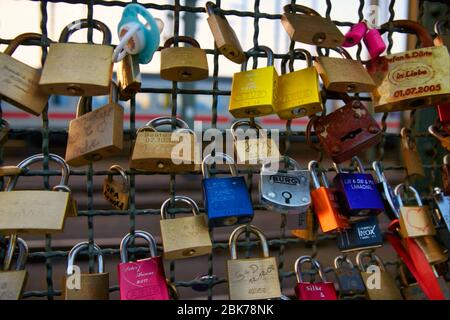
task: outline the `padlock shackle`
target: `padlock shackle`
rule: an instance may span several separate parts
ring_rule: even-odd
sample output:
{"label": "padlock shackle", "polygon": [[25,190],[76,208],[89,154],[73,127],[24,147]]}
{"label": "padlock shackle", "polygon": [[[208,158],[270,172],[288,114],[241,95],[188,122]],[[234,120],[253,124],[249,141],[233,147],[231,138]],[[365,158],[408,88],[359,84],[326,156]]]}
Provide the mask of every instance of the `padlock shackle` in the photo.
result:
{"label": "padlock shackle", "polygon": [[374,253],[370,251],[360,251],[356,256],[356,262],[361,272],[366,272],[367,268],[365,267],[363,259],[366,257],[370,257],[371,261],[375,261],[380,269],[380,270],[384,272],[386,271],[386,269],[382,260],[379,256]]}
{"label": "padlock shackle", "polygon": [[261,243],[263,256],[265,258],[269,258],[269,249],[267,241],[265,236],[261,229],[253,225],[241,225],[232,232],[230,236],[228,245],[229,245],[231,260],[237,260],[237,240],[243,233],[247,232],[252,233],[258,237]]}
{"label": "padlock shackle", "polygon": [[176,128],[185,129],[189,129],[189,127],[187,123],[183,120],[179,118],[173,118],[169,116],[165,116],[161,117],[155,118],[150,121],[146,123],[144,127],[154,128],[153,129],[157,132],[156,128],[160,126],[167,125],[172,125],[174,121],[175,123]]}
{"label": "padlock shackle", "polygon": [[295,261],[294,268],[296,275],[298,284],[299,283],[304,283],[302,276],[301,267],[302,264],[306,262],[310,262],[312,266],[316,269],[317,269],[320,279],[321,278],[322,282],[327,282],[327,280],[324,272],[323,271],[322,267],[318,261],[310,256],[301,256]]}
{"label": "padlock shackle", "polygon": [[404,33],[414,34],[418,36],[422,47],[433,47],[434,45],[433,39],[424,26],[417,22],[409,20],[393,20],[395,21],[386,22],[385,24],[381,25],[379,29],[380,35],[391,30]]}
{"label": "padlock shackle", "polygon": [[213,11],[218,9],[218,8],[216,4],[210,1],[208,1],[207,3],[206,1],[205,8],[206,12],[208,15],[209,16],[223,16],[223,14],[219,12],[215,12]]}
{"label": "padlock shackle", "polygon": [[[301,170],[301,168],[298,162],[292,158],[286,155],[276,161],[278,162],[286,162],[294,168],[294,170]],[[261,170],[261,174],[263,172],[266,172],[267,167],[271,165],[271,163],[276,162],[272,160],[271,161],[267,161],[263,163]]]}
{"label": "padlock shackle", "polygon": [[[78,243],[70,250],[68,254],[68,258],[66,274],[68,275],[72,275],[74,271],[73,268],[76,257],[79,253],[80,251],[84,250],[88,250],[90,245],[89,242],[81,242],[79,243]],[[103,254],[99,246],[95,243],[93,243],[93,250],[94,254],[98,256],[98,272],[96,273],[104,273],[104,267]]]}
{"label": "padlock shackle", "polygon": [[[21,45],[26,42],[31,40],[42,41],[42,35],[37,33],[24,33],[19,35],[13,39],[11,41],[3,53],[10,56],[15,52],[19,45]],[[52,40],[47,38],[48,42],[50,43],[54,42]]]}
{"label": "padlock shackle", "polygon": [[[403,207],[404,205],[402,198],[403,193],[405,192],[406,186],[404,183],[400,183],[402,184],[397,185],[394,190],[395,195],[396,195],[400,206]],[[413,193],[417,202],[418,206],[422,207],[423,205],[419,192],[413,187],[412,186],[408,186],[407,189]]]}
{"label": "padlock shackle", "polygon": [[[192,47],[196,48],[200,48],[200,43],[199,45],[198,41],[191,37],[187,36],[179,36],[177,37],[178,43],[182,42],[183,43],[187,43],[192,45]],[[175,40],[175,37],[172,37],[168,39],[164,42],[163,49],[166,49],[170,47],[174,44]]]}
{"label": "padlock shackle", "polygon": [[347,265],[349,265],[353,270],[354,266],[351,260],[346,256],[341,255],[336,257],[335,257],[334,261],[334,265],[335,269],[342,267],[344,261]]}
{"label": "padlock shackle", "polygon": [[[179,203],[183,203],[189,205],[192,210],[193,215],[196,216],[200,215],[200,210],[198,206],[194,200],[186,196],[175,196],[173,200],[175,204]],[[168,198],[170,199],[165,200],[162,205],[160,210],[161,212],[161,219],[168,219],[167,215],[170,204],[171,204],[172,198]]]}
{"label": "padlock shackle", "polygon": [[[310,172],[313,184],[315,189],[319,189],[321,187],[318,175],[317,174],[317,170],[319,169],[319,165],[318,161],[314,160],[311,160],[308,165],[308,169]],[[329,188],[329,185],[324,171],[321,172],[321,177],[322,183],[324,188]]]}
{"label": "padlock shackle", "polygon": [[281,72],[282,74],[286,74],[286,66],[289,61],[289,68],[290,72],[294,72],[294,67],[293,65],[295,61],[295,57],[298,56],[302,56],[307,63],[308,68],[313,66],[313,59],[311,54],[308,50],[297,48],[299,49],[294,49],[293,54],[290,55],[285,57],[281,60]]}
{"label": "padlock shackle", "polygon": [[428,131],[429,133],[440,141],[444,140],[447,138],[441,134],[440,134],[438,126],[434,125],[430,125],[428,128]]}
{"label": "padlock shackle", "polygon": [[380,183],[387,183],[387,179],[382,168],[382,166],[381,162],[377,161],[373,161],[372,164],[372,166],[374,170],[376,178],[379,184]]}
{"label": "padlock shackle", "polygon": [[[246,54],[246,58],[241,67],[241,72],[246,71],[247,69],[247,65],[248,61],[252,56],[253,53],[258,54],[256,53],[263,52],[266,54],[267,58],[267,67],[269,66],[273,66],[274,64],[273,51],[268,47],[263,45],[259,45],[261,46],[251,48]],[[254,59],[257,59],[257,56],[255,56]]]}
{"label": "padlock shackle", "polygon": [[[76,118],[80,117],[85,114],[92,111],[92,105],[93,97],[89,96],[80,96],[80,97],[77,104],[76,113]],[[118,86],[115,81],[111,81],[110,88],[110,93],[108,98],[108,102],[109,104],[118,103],[119,99],[119,90]]]}
{"label": "padlock shackle", "polygon": [[58,42],[60,43],[64,43],[68,42],[70,36],[75,32],[81,29],[89,28],[91,26],[89,22],[92,21],[92,27],[97,30],[103,33],[103,38],[102,45],[110,45],[112,37],[111,32],[107,25],[100,21],[94,19],[90,20],[86,19],[79,19],[81,20],[76,20],[71,23],[64,28],[61,33]]}
{"label": "padlock shackle", "polygon": [[[130,185],[128,177],[125,171],[121,166],[117,165],[112,165],[109,169],[109,171],[114,172],[116,172],[120,174],[122,180],[123,190],[121,191],[125,192],[128,192],[130,188]],[[113,177],[112,173],[108,173],[108,181],[112,182],[111,181],[113,180]]]}
{"label": "padlock shackle", "polygon": [[202,164],[202,174],[204,179],[210,178],[210,174],[209,172],[208,165],[210,165],[217,162],[216,159],[221,159],[222,161],[225,160],[225,163],[228,163],[231,173],[232,176],[238,176],[238,173],[237,168],[234,161],[232,157],[227,154],[216,152],[214,157],[210,154],[209,154],[203,159]]}
{"label": "padlock shackle", "polygon": [[446,154],[443,158],[443,164],[449,165],[450,163],[450,154]]}
{"label": "padlock shackle", "polygon": [[128,233],[121,241],[119,251],[120,251],[121,263],[125,263],[129,262],[128,259],[128,254],[127,250],[129,243],[131,239],[141,238],[147,241],[149,246],[149,252],[151,257],[156,257],[157,255],[157,248],[156,241],[153,236],[149,233],[145,231],[141,230],[137,230],[133,233],[135,234]]}
{"label": "padlock shackle", "polygon": [[230,128],[231,133],[235,141],[237,138],[236,132],[237,128],[244,126],[248,126],[248,127],[253,129],[257,129],[258,131],[263,130],[262,126],[257,122],[256,121],[246,120],[238,120],[233,123]]}
{"label": "padlock shackle", "polygon": [[[448,18],[447,19],[443,19],[439,20],[435,23],[434,30],[436,34],[440,36],[445,35],[450,35],[450,22]],[[446,32],[444,31],[446,28]]]}
{"label": "padlock shackle", "polygon": [[313,9],[302,5],[296,4],[288,4],[284,6],[283,5],[283,9],[284,13],[295,13],[299,12],[310,16],[315,16],[322,17],[318,12]]}
{"label": "padlock shackle", "polygon": [[[356,168],[358,173],[364,174],[365,172],[364,165],[363,165],[361,160],[356,156],[351,157],[350,166],[353,166],[353,164],[356,164]],[[333,165],[337,173],[344,173],[344,171],[342,169],[342,168],[341,164],[340,164],[333,162]]]}
{"label": "padlock shackle", "polygon": [[21,238],[15,234],[5,237],[9,239],[9,240],[3,263],[3,270],[6,271],[11,270],[12,260],[16,248],[17,246],[19,250],[19,254],[16,263],[15,270],[24,270],[28,256],[29,249],[27,243]]}
{"label": "padlock shackle", "polygon": [[[336,52],[340,54],[343,58],[351,60],[353,60],[352,56],[350,54],[347,50],[342,47],[336,47],[334,48],[326,48],[324,49],[328,49]],[[318,56],[320,56],[321,57],[326,55],[322,52],[322,50],[323,48],[319,46],[316,47],[316,48]]]}

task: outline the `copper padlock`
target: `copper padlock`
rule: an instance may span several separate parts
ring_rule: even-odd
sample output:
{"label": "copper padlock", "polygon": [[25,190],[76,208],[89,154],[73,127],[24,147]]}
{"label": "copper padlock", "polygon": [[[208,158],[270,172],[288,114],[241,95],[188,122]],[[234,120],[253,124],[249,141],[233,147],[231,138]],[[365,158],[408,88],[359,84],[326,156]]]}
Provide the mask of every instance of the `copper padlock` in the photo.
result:
{"label": "copper padlock", "polygon": [[[51,43],[49,50],[39,83],[43,91],[49,94],[72,96],[91,96],[106,95],[109,93],[113,67],[113,47],[110,45],[111,41],[111,33],[107,26],[102,22],[95,20],[81,19],[73,22],[64,28],[59,39],[59,43]],[[103,44],[74,43],[67,43],[70,36],[76,31],[81,29],[90,27],[92,23],[93,28],[97,29],[103,33]]]}
{"label": "copper padlock", "polygon": [[[298,4],[288,4],[283,7],[284,12],[281,18],[281,23],[288,34],[291,40],[313,45],[331,48],[335,48],[343,43],[344,37],[334,22],[327,18],[322,17],[319,13],[312,9]],[[297,14],[298,12],[302,14]]]}
{"label": "copper padlock", "polygon": [[190,44],[193,47],[170,47],[175,43],[175,38],[173,37],[166,40],[161,51],[161,61],[160,74],[161,78],[166,80],[183,82],[200,80],[208,78],[208,64],[205,50],[201,49],[199,43],[193,38],[185,36],[176,37],[178,42],[182,42]]}
{"label": "copper padlock", "polygon": [[434,40],[434,45],[437,46],[446,46],[448,51],[449,49],[450,51],[450,23],[448,19],[448,18],[445,20],[441,20],[436,22],[435,27],[435,31],[437,35],[435,39]]}
{"label": "copper padlock", "polygon": [[450,196],[450,155],[448,154],[443,158],[442,175],[443,191],[444,195],[449,196]]}
{"label": "copper padlock", "polygon": [[407,176],[414,178],[425,178],[425,173],[422,160],[418,151],[415,138],[412,135],[411,129],[405,127],[401,129],[401,148],[403,159],[406,168]]}
{"label": "copper padlock", "polygon": [[117,74],[117,78],[119,89],[119,99],[123,101],[127,101],[131,99],[131,97],[138,93],[141,88],[142,80],[138,58],[139,57],[135,55],[131,55],[127,54],[118,64]]}
{"label": "copper padlock", "polygon": [[[25,268],[28,255],[28,246],[24,240],[15,236],[13,236],[8,239],[9,244],[7,249],[8,253],[3,263],[3,268],[0,269],[0,300],[20,300],[28,277],[28,274]],[[19,252],[15,268],[14,270],[11,269],[12,259],[16,246],[17,245]]]}
{"label": "copper padlock", "polygon": [[122,184],[113,179],[112,174],[108,174],[108,177],[104,179],[103,188],[103,195],[108,202],[110,202],[113,207],[119,210],[127,210],[129,206],[129,195],[130,187],[128,177],[124,169],[118,165],[112,165],[109,170],[117,172],[121,176]]}
{"label": "copper padlock", "polygon": [[0,147],[4,145],[8,139],[8,136],[10,129],[9,123],[5,120],[4,119],[0,119]]}
{"label": "copper padlock", "polygon": [[25,111],[37,116],[41,114],[46,106],[50,95],[43,92],[39,86],[40,71],[11,57],[17,47],[27,41],[32,40],[41,41],[43,35],[35,33],[25,33],[14,38],[4,52],[0,54],[0,98]]}

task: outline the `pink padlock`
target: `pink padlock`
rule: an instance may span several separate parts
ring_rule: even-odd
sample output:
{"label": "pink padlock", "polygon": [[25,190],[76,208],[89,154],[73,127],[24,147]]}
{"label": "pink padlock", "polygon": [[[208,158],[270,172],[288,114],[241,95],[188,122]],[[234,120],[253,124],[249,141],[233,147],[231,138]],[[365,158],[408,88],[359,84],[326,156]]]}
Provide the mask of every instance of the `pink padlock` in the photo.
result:
{"label": "pink padlock", "polygon": [[450,133],[450,103],[445,103],[447,104],[438,105],[437,108],[439,119],[442,125],[442,127],[449,135]]}
{"label": "pink padlock", "polygon": [[366,47],[372,59],[379,57],[385,50],[386,49],[386,45],[377,29],[369,29],[365,35],[363,40]]}
{"label": "pink padlock", "polygon": [[133,262],[128,262],[127,246],[133,235],[128,234],[121,240],[120,249],[121,262],[118,266],[118,271],[120,291],[120,300],[169,300],[169,294],[166,282],[163,264],[161,256],[156,256],[156,243],[152,235],[144,231],[136,230],[134,234],[134,238],[144,238],[149,244],[149,248],[151,257]]}
{"label": "pink padlock", "polygon": [[344,41],[342,45],[344,47],[351,47],[356,45],[359,44],[366,33],[368,29],[368,27],[365,21],[362,21],[352,26],[348,32],[344,35]]}

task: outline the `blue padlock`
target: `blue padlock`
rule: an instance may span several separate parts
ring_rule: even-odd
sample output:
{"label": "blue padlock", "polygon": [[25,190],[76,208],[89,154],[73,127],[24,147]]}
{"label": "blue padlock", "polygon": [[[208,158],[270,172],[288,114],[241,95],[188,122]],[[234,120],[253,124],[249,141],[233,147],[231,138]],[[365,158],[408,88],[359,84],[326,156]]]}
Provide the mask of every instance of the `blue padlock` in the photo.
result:
{"label": "blue padlock", "polygon": [[383,239],[378,223],[377,216],[372,216],[365,219],[357,221],[351,224],[350,229],[341,230],[337,235],[337,244],[340,251],[345,252],[366,249],[380,247],[383,245]]}
{"label": "blue padlock", "polygon": [[[203,179],[202,183],[203,187],[204,204],[207,215],[208,225],[212,227],[230,226],[240,224],[245,224],[251,222],[254,212],[250,195],[244,177],[237,175],[237,170],[234,161],[229,155],[216,152],[214,157],[210,154],[203,159],[202,166]],[[232,177],[210,178],[208,165],[216,162],[216,158],[222,160],[229,165],[231,171]]]}
{"label": "blue padlock", "polygon": [[358,173],[354,173],[342,172],[340,165],[334,164],[337,174],[334,179],[334,183],[339,201],[343,209],[343,214],[351,216],[365,216],[374,214],[378,214],[384,211],[384,205],[372,175],[364,172],[364,168],[359,158],[355,156],[352,158],[352,162],[356,163]]}

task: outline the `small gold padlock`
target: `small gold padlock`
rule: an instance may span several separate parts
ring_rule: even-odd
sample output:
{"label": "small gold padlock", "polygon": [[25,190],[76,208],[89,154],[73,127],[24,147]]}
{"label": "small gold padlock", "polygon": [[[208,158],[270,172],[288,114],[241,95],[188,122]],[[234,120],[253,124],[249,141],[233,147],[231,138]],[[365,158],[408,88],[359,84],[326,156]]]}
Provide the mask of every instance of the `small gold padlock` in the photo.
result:
{"label": "small gold padlock", "polygon": [[437,35],[435,39],[434,40],[434,45],[437,46],[446,46],[448,51],[449,49],[450,51],[450,23],[448,19],[444,20],[440,20],[436,22],[435,27],[435,31]]}
{"label": "small gold padlock", "polygon": [[129,206],[129,181],[124,169],[118,165],[112,165],[109,170],[119,173],[122,179],[122,184],[113,179],[112,174],[108,174],[108,177],[104,179],[103,188],[103,194],[106,200],[110,202],[113,207],[119,210],[127,210]]}
{"label": "small gold padlock", "polygon": [[161,51],[161,63],[160,74],[161,78],[171,81],[178,81],[182,82],[202,80],[207,78],[209,72],[207,59],[205,50],[201,49],[199,44],[194,38],[184,36],[177,37],[178,42],[182,42],[190,44],[193,47],[171,47],[174,43],[175,39],[174,37],[167,39]]}
{"label": "small gold padlock", "polygon": [[5,120],[4,119],[0,119],[0,147],[4,145],[8,139],[8,136],[10,129],[9,123]]}
{"label": "small gold padlock", "polygon": [[117,74],[117,78],[119,89],[119,99],[123,101],[127,101],[131,99],[132,96],[138,93],[141,88],[142,80],[138,58],[139,57],[135,55],[131,55],[127,54],[118,64]]}
{"label": "small gold padlock", "polygon": [[414,240],[416,240],[416,244],[420,247],[424,254],[428,262],[433,265],[442,263],[448,260],[448,251],[443,249],[436,240],[433,236],[422,236],[424,237],[419,237]]}
{"label": "small gold padlock", "polygon": [[414,178],[425,178],[425,173],[422,161],[419,153],[417,149],[416,141],[412,135],[411,129],[405,127],[401,129],[401,149],[404,162],[406,170],[408,176]]}
{"label": "small gold padlock", "polygon": [[[9,237],[9,239],[7,254],[3,263],[3,268],[0,272],[0,300],[20,300],[28,277],[28,274],[25,268],[28,255],[28,246],[24,240],[15,236]],[[11,270],[12,259],[16,247],[16,243],[19,249],[19,253],[16,264],[15,270]]]}
{"label": "small gold padlock", "polygon": [[443,147],[448,151],[450,151],[450,135],[446,132],[439,130],[438,126],[434,125],[430,125],[428,129],[429,133],[437,139],[439,140],[442,146]]}

